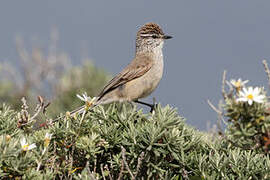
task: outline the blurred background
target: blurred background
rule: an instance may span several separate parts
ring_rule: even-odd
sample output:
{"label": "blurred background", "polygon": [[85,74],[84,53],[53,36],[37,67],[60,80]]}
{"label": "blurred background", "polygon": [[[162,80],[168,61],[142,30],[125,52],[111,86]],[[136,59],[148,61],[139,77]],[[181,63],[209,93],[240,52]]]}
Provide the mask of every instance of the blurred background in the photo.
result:
{"label": "blurred background", "polygon": [[187,123],[202,130],[206,130],[216,123],[217,115],[207,104],[207,98],[217,105],[221,97],[221,88],[222,74],[224,70],[228,71],[228,79],[235,78],[250,79],[249,85],[268,87],[267,80],[262,64],[263,59],[270,61],[270,1],[258,1],[248,0],[236,1],[232,0],[222,1],[213,1],[209,0],[199,1],[145,1],[141,0],[133,1],[118,0],[112,1],[99,0],[95,1],[50,0],[44,1],[30,0],[26,1],[1,1],[0,9],[0,101],[11,103],[17,109],[20,104],[20,97],[26,96],[33,101],[36,95],[42,95],[52,101],[51,110],[54,114],[62,110],[78,106],[80,103],[75,96],[85,91],[90,95],[94,96],[110,78],[127,65],[134,56],[135,44],[135,35],[140,26],[148,22],[156,22],[161,26],[164,32],[175,37],[165,42],[164,49],[165,67],[164,76],[158,88],[147,101],[152,101],[153,96],[163,105],[169,104],[179,109],[179,115],[186,117]]}

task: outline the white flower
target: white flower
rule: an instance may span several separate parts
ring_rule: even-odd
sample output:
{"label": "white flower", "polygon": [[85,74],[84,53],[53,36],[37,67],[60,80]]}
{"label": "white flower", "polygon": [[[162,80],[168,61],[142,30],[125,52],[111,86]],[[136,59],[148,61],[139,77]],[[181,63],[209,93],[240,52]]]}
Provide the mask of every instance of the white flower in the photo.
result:
{"label": "white flower", "polygon": [[251,105],[254,103],[252,102],[263,103],[265,98],[266,98],[265,95],[261,94],[262,89],[257,87],[253,89],[253,87],[249,87],[247,90],[247,88],[243,88],[243,91],[240,91],[239,94],[239,98],[237,99],[238,103],[240,101],[244,102],[248,102],[249,105]]}
{"label": "white flower", "polygon": [[48,133],[46,133],[44,140],[44,146],[47,147],[48,147],[49,144],[52,137],[52,134]]}
{"label": "white flower", "polygon": [[91,99],[87,94],[85,91],[82,95],[82,96],[78,94],[76,96],[81,100],[85,102],[92,100]]}
{"label": "white flower", "polygon": [[29,145],[26,140],[25,138],[22,138],[20,142],[21,144],[22,150],[25,151],[32,150],[30,149],[36,148],[36,145],[34,144]]}
{"label": "white flower", "polygon": [[229,82],[237,89],[235,90],[239,91],[243,88],[245,84],[249,82],[249,80],[242,81],[240,77],[238,80],[233,79]]}
{"label": "white flower", "polygon": [[88,96],[86,92],[82,94],[82,96],[78,94],[76,96],[81,100],[85,102],[87,107],[93,106],[92,105],[96,102],[94,101],[98,98],[94,97],[92,98]]}
{"label": "white flower", "polygon": [[45,136],[45,141],[47,139],[51,140],[52,136],[52,134],[48,133],[46,133]]}

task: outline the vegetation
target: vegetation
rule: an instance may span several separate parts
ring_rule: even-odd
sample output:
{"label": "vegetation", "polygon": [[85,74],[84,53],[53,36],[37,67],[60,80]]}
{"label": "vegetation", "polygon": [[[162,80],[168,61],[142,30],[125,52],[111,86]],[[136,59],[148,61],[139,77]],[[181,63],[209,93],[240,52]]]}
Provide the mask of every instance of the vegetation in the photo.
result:
{"label": "vegetation", "polygon": [[0,102],[8,102],[13,109],[20,110],[21,106],[21,98],[26,96],[29,105],[35,104],[37,96],[41,96],[52,102],[48,110],[50,115],[60,115],[58,114],[82,105],[80,101],[76,96],[76,94],[86,92],[91,96],[95,96],[110,78],[110,76],[103,70],[95,67],[93,63],[89,58],[85,57],[76,65],[73,65],[68,54],[57,50],[56,45],[57,47],[58,33],[54,31],[51,36],[51,44],[47,53],[36,47],[35,45],[32,50],[27,50],[21,38],[17,38],[16,42],[19,59],[16,64],[11,64],[6,62],[0,63]]}
{"label": "vegetation", "polygon": [[[49,121],[37,130],[33,127],[34,123],[31,119],[31,115],[25,109],[19,114],[3,104],[0,113],[0,152],[0,174],[1,178],[46,179],[60,178],[67,179],[71,178],[78,179],[134,179],[138,178],[153,179],[263,179],[269,179],[270,163],[269,154],[254,149],[248,150],[233,146],[227,139],[200,132],[186,125],[183,118],[177,114],[176,110],[168,106],[161,108],[159,105],[154,114],[143,114],[142,111],[125,104],[118,106],[112,103],[108,108],[98,107],[85,115],[73,118],[68,116],[53,124]],[[26,118],[22,121],[22,114],[27,114]],[[27,144],[21,142],[25,137]],[[33,143],[37,146],[30,149]]]}
{"label": "vegetation", "polygon": [[[108,79],[108,75],[103,71],[98,69],[89,61],[76,67],[70,66],[67,54],[51,51],[46,57],[39,49],[33,49],[31,57],[22,46],[18,45],[18,51],[22,60],[20,65],[24,68],[19,81],[10,81],[7,76],[1,79],[0,88],[0,118],[0,179],[7,179],[194,179],[270,179],[270,158],[269,154],[270,138],[270,123],[269,100],[263,87],[246,87],[247,81],[237,80],[226,81],[226,74],[224,72],[222,92],[224,99],[217,109],[209,100],[210,106],[218,113],[218,128],[223,121],[226,125],[225,131],[220,128],[214,132],[201,132],[187,125],[183,117],[173,108],[168,105],[164,107],[158,106],[153,113],[144,113],[133,104],[126,103],[103,106],[98,106],[92,109],[87,106],[92,103],[86,100],[86,108],[84,113],[73,117],[67,112],[82,103],[75,95],[86,91],[90,96],[94,96]],[[6,76],[14,71],[9,64],[2,64]],[[266,61],[264,61],[265,69],[270,80],[270,73]],[[54,116],[64,114],[60,120],[53,121]],[[35,74],[34,78],[29,75],[30,72]],[[229,91],[224,91],[227,83]],[[32,71],[34,63],[36,68]]]}

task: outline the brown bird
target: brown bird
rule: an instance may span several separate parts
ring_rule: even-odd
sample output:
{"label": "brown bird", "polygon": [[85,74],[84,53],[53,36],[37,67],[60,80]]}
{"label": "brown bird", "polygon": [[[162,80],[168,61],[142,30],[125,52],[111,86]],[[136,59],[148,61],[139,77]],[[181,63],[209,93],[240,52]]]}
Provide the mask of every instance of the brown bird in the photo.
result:
{"label": "brown bird", "polygon": [[[163,55],[162,51],[164,40],[172,38],[172,37],[164,34],[161,28],[157,24],[153,23],[147,23],[141,27],[137,33],[136,42],[136,47],[135,58],[118,74],[110,81],[107,84],[98,96],[97,100],[94,103],[93,107],[97,105],[106,104],[113,102],[121,102],[126,101],[140,103],[149,106],[153,111],[154,105],[150,104],[139,101],[139,99],[146,97],[154,91],[158,85],[162,77],[163,73]],[[75,113],[81,113],[85,110],[85,106],[83,106],[71,112],[71,116]]]}

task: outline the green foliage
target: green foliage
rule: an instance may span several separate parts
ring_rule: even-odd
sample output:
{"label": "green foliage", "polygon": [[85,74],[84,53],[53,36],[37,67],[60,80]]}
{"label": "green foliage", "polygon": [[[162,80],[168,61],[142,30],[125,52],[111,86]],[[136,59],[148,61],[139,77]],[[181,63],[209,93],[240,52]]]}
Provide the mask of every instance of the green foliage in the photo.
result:
{"label": "green foliage", "polygon": [[[85,61],[84,64],[72,67],[72,68],[64,70],[58,78],[54,79],[54,82],[44,90],[39,92],[41,94],[34,93],[34,87],[35,82],[27,81],[30,87],[22,91],[14,81],[10,81],[7,79],[2,80],[0,84],[0,101],[10,103],[14,109],[19,110],[21,107],[21,103],[20,99],[23,97],[27,97],[29,104],[34,104],[36,101],[36,96],[39,95],[46,94],[42,91],[46,91],[49,89],[53,89],[50,94],[52,103],[48,109],[48,113],[55,116],[62,112],[70,110],[82,105],[81,101],[76,97],[76,94],[80,94],[83,92],[87,92],[91,96],[96,96],[101,89],[108,80],[109,76],[102,70],[95,67],[91,61]],[[39,82],[44,84],[47,82]]]}
{"label": "green foliage", "polygon": [[0,134],[16,134],[16,133],[18,130],[16,125],[16,121],[14,119],[16,115],[16,112],[10,109],[10,107],[3,104],[2,107],[0,107],[0,125]]}
{"label": "green foliage", "polygon": [[65,73],[63,75],[58,81],[56,87],[56,94],[52,104],[48,109],[49,113],[53,115],[59,115],[60,112],[64,112],[69,110],[74,109],[82,105],[82,102],[76,96],[76,94],[81,94],[86,91],[89,96],[97,96],[106,82],[109,80],[109,76],[102,70],[95,67],[91,61],[87,61],[80,66],[74,67]]}
{"label": "green foliage", "polygon": [[[85,115],[72,117],[68,116],[52,124],[48,121],[46,126],[35,131],[30,123],[17,129],[18,116],[16,112],[4,105],[0,111],[0,152],[0,178],[49,179],[56,178],[93,179],[112,178],[129,179],[136,178],[143,179],[249,179],[270,179],[270,155],[261,154],[254,150],[245,150],[230,146],[226,139],[213,137],[209,134],[200,132],[186,125],[183,118],[179,116],[176,110],[168,106],[161,108],[159,105],[154,114],[146,114],[129,104],[111,104],[106,108],[98,106],[91,110]],[[35,143],[36,147],[30,150],[23,151],[20,141],[24,136],[29,144]],[[45,133],[52,134],[51,138],[45,138]],[[29,111],[29,118],[33,117]]]}
{"label": "green foliage", "polygon": [[[97,96],[99,91],[108,80],[108,76],[104,71],[97,68],[88,60],[83,64],[75,67],[71,64],[67,55],[56,51],[55,46],[57,35],[53,34],[54,43],[46,56],[39,48],[34,48],[30,54],[22,45],[22,41],[18,41],[18,52],[21,61],[17,63],[23,69],[17,70],[12,65],[0,63],[0,101],[10,104],[12,108],[3,104],[0,109],[0,179],[156,179],[184,179],[270,179],[270,159],[269,155],[270,139],[270,107],[266,93],[261,87],[255,92],[242,92],[244,85],[248,82],[239,80],[229,83],[230,93],[224,91],[225,75],[223,85],[223,94],[225,101],[221,110],[216,110],[221,118],[228,120],[228,125],[221,135],[200,132],[185,124],[184,118],[178,115],[177,111],[169,106],[163,107],[158,106],[154,113],[144,113],[131,104],[112,104],[104,106],[99,106],[80,116],[70,117],[69,113],[54,123],[50,117],[74,109],[83,103],[75,96],[84,92],[91,96]],[[27,104],[33,105],[38,94],[39,102],[35,108]],[[41,97],[49,97],[53,104],[47,105],[48,100]],[[22,98],[23,106],[20,100],[24,95],[29,102]],[[270,73],[268,67],[266,70],[270,78]]]}
{"label": "green foliage", "polygon": [[31,50],[27,50],[21,38],[16,39],[17,50],[19,58],[15,60],[15,63],[5,62],[0,62],[0,102],[8,103],[14,110],[21,110],[21,101],[22,97],[26,97],[30,105],[35,104],[37,96],[41,96],[47,100],[52,102],[48,110],[49,115],[58,115],[63,112],[70,110],[82,104],[76,96],[76,94],[81,94],[82,92],[86,92],[91,96],[97,96],[100,90],[109,79],[108,75],[104,70],[97,68],[89,58],[83,58],[76,66],[72,64],[70,58],[67,53],[57,51],[57,45],[58,35],[57,31],[52,31],[51,44],[49,45],[48,52],[43,51],[35,45]]}
{"label": "green foliage", "polygon": [[[236,87],[230,91],[227,95],[224,96],[225,102],[224,107],[225,117],[228,119],[229,123],[226,130],[226,135],[232,144],[240,147],[246,149],[258,149],[259,151],[268,153],[269,149],[268,141],[270,141],[270,117],[267,112],[268,100],[266,97],[266,93],[263,88],[254,88],[250,87],[246,88],[239,83],[239,87]],[[256,97],[260,96],[262,99],[262,101],[256,101]],[[245,97],[244,102],[241,98]],[[251,99],[248,98],[249,95]],[[250,102],[247,101],[250,100]]]}

